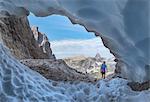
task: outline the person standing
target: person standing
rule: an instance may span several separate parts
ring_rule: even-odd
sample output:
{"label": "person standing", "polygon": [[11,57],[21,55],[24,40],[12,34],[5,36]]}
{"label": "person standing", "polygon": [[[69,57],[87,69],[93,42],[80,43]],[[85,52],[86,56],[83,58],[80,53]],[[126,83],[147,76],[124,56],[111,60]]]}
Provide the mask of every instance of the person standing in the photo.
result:
{"label": "person standing", "polygon": [[102,78],[106,79],[105,78],[105,76],[107,68],[107,67],[105,60],[101,66],[101,70]]}

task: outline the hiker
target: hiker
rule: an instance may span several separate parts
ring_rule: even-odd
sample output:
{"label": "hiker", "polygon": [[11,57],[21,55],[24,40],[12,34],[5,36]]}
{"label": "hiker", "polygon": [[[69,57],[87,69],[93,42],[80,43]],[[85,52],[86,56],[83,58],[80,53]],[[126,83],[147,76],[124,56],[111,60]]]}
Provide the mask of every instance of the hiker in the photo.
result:
{"label": "hiker", "polygon": [[102,78],[106,79],[105,78],[105,75],[107,68],[106,64],[104,63],[106,63],[105,60],[101,66],[101,70]]}

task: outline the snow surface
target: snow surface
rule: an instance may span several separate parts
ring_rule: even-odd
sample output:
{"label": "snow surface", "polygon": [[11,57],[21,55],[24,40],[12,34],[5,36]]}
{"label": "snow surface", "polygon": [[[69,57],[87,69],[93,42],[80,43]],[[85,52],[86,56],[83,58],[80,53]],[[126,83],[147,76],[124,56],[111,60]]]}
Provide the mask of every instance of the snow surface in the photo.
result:
{"label": "snow surface", "polygon": [[130,89],[127,85],[127,81],[123,79],[115,78],[117,79],[107,80],[109,79],[102,80],[98,82],[95,84],[80,82],[57,82],[49,80],[49,81],[42,76],[40,74],[33,71],[27,67],[21,64],[21,63],[11,56],[10,52],[0,43],[0,59],[1,57],[0,64],[0,102],[149,102],[150,98],[150,90],[139,92],[135,92]]}
{"label": "snow surface", "polygon": [[37,16],[47,16],[53,14],[58,14],[66,16],[71,19],[73,23],[77,23],[83,25],[90,31],[98,32],[96,34],[102,37],[105,41],[105,46],[107,46],[119,61],[124,63],[122,67],[122,75],[132,80],[142,82],[150,79],[150,75],[149,77],[150,71],[149,72],[150,67],[146,68],[146,66],[150,65],[150,29],[150,16],[149,18],[150,9],[149,11],[150,0],[35,0],[0,0],[0,11],[1,17],[8,14],[20,16],[26,15],[31,12]]}

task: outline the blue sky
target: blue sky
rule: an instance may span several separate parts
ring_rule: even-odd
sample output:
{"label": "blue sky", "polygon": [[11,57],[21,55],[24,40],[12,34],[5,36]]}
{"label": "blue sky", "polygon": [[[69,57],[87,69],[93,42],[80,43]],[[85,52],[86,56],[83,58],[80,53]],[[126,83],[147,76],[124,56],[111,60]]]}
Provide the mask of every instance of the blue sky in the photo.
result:
{"label": "blue sky", "polygon": [[27,18],[29,18],[30,26],[37,26],[39,27],[39,31],[46,34],[48,37],[50,41],[52,50],[56,57],[57,58],[59,59],[69,57],[83,55],[81,56],[93,57],[98,53],[100,53],[101,56],[107,58],[113,57],[110,53],[108,49],[104,47],[103,42],[102,44],[101,38],[96,38],[94,34],[95,33],[90,33],[85,30],[85,28],[79,25],[73,25],[67,17],[55,15],[50,16],[46,17],[36,17],[32,15],[31,15]]}
{"label": "blue sky", "polygon": [[46,17],[36,17],[33,15],[31,15],[27,18],[29,18],[30,25],[33,26],[35,25],[39,27],[39,30],[47,35],[50,41],[59,40],[77,39],[85,39],[83,40],[88,39],[95,38],[95,37],[94,33],[90,33],[85,30],[85,28],[77,24],[75,25],[72,24],[68,18],[64,16],[54,15]]}

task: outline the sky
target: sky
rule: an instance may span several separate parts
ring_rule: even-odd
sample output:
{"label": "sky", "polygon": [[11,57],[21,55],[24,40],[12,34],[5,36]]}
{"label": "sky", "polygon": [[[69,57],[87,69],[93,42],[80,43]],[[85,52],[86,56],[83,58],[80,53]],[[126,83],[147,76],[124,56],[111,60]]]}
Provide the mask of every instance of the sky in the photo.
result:
{"label": "sky", "polygon": [[63,16],[54,15],[46,17],[36,17],[33,15],[31,15],[27,18],[29,18],[30,24],[32,26],[36,25],[37,26],[38,26],[40,31],[46,33],[50,41],[59,40],[77,39],[88,39],[95,38],[95,37],[94,33],[88,33],[83,26],[77,25],[79,24],[73,25],[67,17]]}
{"label": "sky", "polygon": [[74,56],[80,56],[80,55],[82,56],[93,57],[98,53],[103,57],[108,59],[109,58],[113,57],[110,53],[108,49],[104,47],[103,43],[101,42],[101,38],[97,38],[99,37],[90,39],[74,40],[61,40],[60,42],[58,41],[53,41],[51,42],[52,46],[51,46],[53,50],[54,51],[56,56],[59,56],[59,58],[64,58]]}
{"label": "sky", "polygon": [[113,57],[110,53],[108,49],[104,47],[103,42],[102,44],[101,38],[95,37],[94,33],[88,32],[86,31],[84,27],[77,24],[75,25],[73,25],[67,17],[56,15],[54,15],[46,17],[35,17],[34,15],[30,15],[28,18],[29,20],[30,26],[37,26],[39,27],[39,31],[46,34],[48,37],[51,44],[51,48],[57,59],[69,57],[83,55],[81,56],[93,57],[98,53],[100,53],[101,56],[106,58],[110,58]]}

